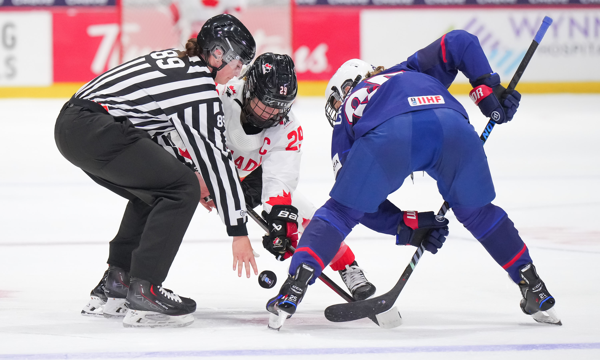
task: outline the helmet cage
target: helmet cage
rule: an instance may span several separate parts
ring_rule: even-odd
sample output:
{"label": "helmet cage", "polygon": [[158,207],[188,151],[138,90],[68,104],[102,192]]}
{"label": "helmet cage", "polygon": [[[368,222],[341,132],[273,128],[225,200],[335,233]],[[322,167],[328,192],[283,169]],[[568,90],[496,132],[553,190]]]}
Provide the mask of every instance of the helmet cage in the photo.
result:
{"label": "helmet cage", "polygon": [[[269,128],[277,125],[286,118],[291,108],[293,101],[283,101],[279,99],[275,99],[265,94],[262,98],[259,96],[254,96],[246,101],[243,110],[246,120],[258,128]],[[256,99],[255,106],[253,106],[253,99]],[[269,117],[264,117],[265,112]]]}
{"label": "helmet cage", "polygon": [[[347,79],[343,82],[341,91],[335,85],[331,87],[331,93],[329,97],[326,101],[325,107],[325,111],[328,122],[333,128],[339,112],[345,99],[362,79],[362,75],[357,75],[355,79]],[[339,104],[336,109],[336,107],[339,102]]]}
{"label": "helmet cage", "polygon": [[328,99],[326,100],[325,109],[326,116],[329,123],[334,128],[334,123],[336,119],[339,108],[341,108],[340,104],[336,109],[336,104],[342,102],[342,95],[336,85],[331,87],[332,92]]}

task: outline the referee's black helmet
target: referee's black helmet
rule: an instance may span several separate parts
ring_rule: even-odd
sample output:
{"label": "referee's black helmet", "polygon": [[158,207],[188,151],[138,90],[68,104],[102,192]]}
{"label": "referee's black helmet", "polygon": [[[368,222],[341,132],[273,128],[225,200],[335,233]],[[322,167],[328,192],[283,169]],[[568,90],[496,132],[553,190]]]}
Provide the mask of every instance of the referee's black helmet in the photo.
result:
{"label": "referee's black helmet", "polygon": [[232,15],[228,14],[219,14],[207,20],[200,31],[197,36],[197,42],[205,57],[208,61],[208,55],[212,55],[217,58],[220,57],[215,55],[215,50],[219,49],[221,51],[223,63],[217,70],[221,69],[228,63],[234,60],[239,60],[245,65],[249,64],[255,56],[256,50],[256,44],[253,37],[247,28],[243,25],[241,21]]}

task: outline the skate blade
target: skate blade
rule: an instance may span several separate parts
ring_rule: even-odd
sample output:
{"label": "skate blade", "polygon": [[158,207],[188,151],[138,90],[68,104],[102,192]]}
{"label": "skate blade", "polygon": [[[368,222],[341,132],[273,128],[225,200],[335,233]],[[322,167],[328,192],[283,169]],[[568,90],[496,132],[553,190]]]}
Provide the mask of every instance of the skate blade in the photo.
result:
{"label": "skate blade", "polygon": [[396,306],[394,306],[389,310],[385,312],[377,314],[375,316],[377,320],[380,327],[386,329],[390,329],[398,327],[402,324],[402,319],[400,314]]}
{"label": "skate blade", "polygon": [[279,314],[276,314],[270,313],[268,327],[270,329],[279,331],[287,319],[289,315],[285,312],[281,310],[277,310]]}
{"label": "skate blade", "polygon": [[554,307],[550,309],[545,311],[539,311],[531,315],[532,317],[536,322],[561,326],[562,324],[561,320],[560,320],[556,311]]}
{"label": "skate blade", "polygon": [[191,325],[194,321],[194,318],[192,314],[181,315],[177,316],[172,316],[151,311],[147,311],[133,310],[129,309],[126,314],[123,320],[123,326],[126,327],[145,328],[164,327],[183,327]]}
{"label": "skate blade", "polygon": [[106,318],[123,318],[126,314],[128,309],[127,307],[127,303],[126,299],[118,298],[108,298],[103,310],[103,316]]}
{"label": "skate blade", "polygon": [[103,312],[103,310],[106,303],[98,297],[96,296],[91,296],[91,298],[89,302],[81,311],[81,315],[85,316],[96,317],[103,317],[104,310]]}

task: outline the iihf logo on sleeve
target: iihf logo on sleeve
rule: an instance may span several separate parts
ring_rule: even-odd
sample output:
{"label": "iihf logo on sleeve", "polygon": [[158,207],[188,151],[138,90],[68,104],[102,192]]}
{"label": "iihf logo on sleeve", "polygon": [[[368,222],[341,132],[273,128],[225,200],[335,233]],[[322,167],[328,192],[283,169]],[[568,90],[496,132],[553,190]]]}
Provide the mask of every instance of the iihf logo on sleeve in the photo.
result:
{"label": "iihf logo on sleeve", "polygon": [[410,97],[408,99],[410,106],[420,106],[425,105],[440,104],[444,104],[445,102],[442,96],[440,95],[434,95],[430,96],[426,96]]}

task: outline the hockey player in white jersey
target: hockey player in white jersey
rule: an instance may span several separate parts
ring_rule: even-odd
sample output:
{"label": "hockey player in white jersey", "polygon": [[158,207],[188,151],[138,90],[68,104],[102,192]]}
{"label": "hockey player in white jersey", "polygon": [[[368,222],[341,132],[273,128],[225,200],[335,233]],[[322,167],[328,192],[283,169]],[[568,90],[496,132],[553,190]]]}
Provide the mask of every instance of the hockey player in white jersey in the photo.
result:
{"label": "hockey player in white jersey", "polygon": [[[293,60],[287,55],[265,53],[258,57],[241,78],[233,79],[226,84],[217,86],[224,108],[227,143],[239,175],[247,206],[253,208],[263,203],[263,216],[270,227],[270,235],[263,238],[263,246],[281,262],[293,254],[286,249],[289,245],[296,247],[299,237],[316,210],[315,206],[296,190],[298,184],[303,136],[302,126],[291,110],[292,104],[297,96],[297,83]],[[375,293],[375,286],[367,280],[363,272],[356,262],[352,250],[343,242],[329,266],[339,273],[354,298],[358,300],[366,299]],[[170,152],[184,161],[188,155],[176,132],[160,138],[163,146],[172,145]]]}

